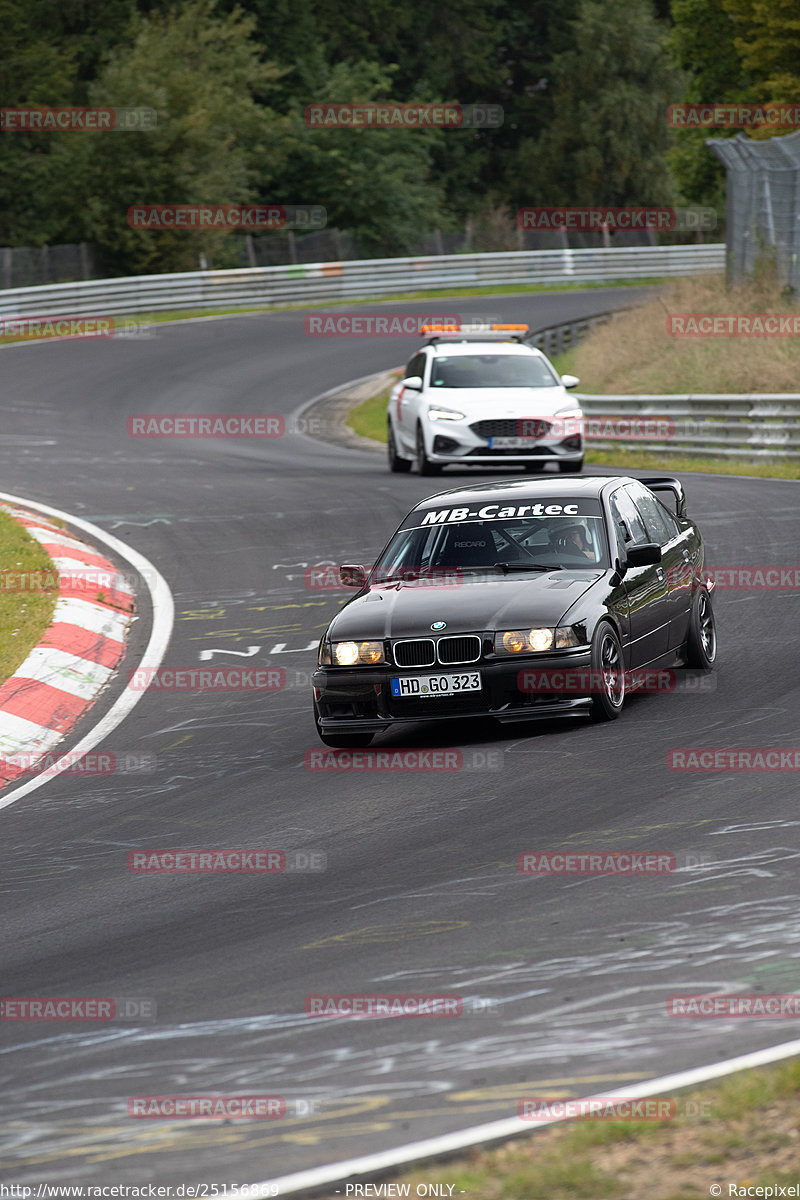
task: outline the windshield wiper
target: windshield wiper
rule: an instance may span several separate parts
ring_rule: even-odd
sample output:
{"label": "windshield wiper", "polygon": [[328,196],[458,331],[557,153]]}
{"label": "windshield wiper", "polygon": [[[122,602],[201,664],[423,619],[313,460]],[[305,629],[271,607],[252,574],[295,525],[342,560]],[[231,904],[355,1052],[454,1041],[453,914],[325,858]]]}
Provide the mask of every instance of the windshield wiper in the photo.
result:
{"label": "windshield wiper", "polygon": [[535,563],[513,563],[499,562],[494,564],[495,569],[501,570],[504,573],[524,571],[541,571],[548,572],[554,570],[560,570],[565,569],[559,564],[546,565]]}
{"label": "windshield wiper", "polygon": [[463,568],[457,567],[403,567],[399,573],[390,575],[379,575],[373,582],[379,584],[395,582],[409,582],[417,580],[422,577],[426,577],[432,574],[436,577],[449,578],[459,573]]}

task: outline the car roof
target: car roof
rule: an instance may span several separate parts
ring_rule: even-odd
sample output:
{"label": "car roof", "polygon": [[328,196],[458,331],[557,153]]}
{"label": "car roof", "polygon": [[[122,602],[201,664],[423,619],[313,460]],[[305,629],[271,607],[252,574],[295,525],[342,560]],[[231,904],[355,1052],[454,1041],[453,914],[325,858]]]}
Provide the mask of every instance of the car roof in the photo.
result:
{"label": "car roof", "polygon": [[430,350],[433,355],[445,355],[449,357],[461,355],[479,355],[484,354],[546,357],[538,348],[516,342],[442,341],[423,346],[421,350]]}
{"label": "car roof", "polygon": [[590,476],[576,475],[568,478],[554,477],[539,480],[521,479],[470,485],[431,495],[422,500],[409,511],[415,511],[429,507],[432,502],[444,504],[448,501],[455,503],[483,503],[494,498],[499,502],[512,499],[516,501],[528,499],[535,501],[561,495],[598,498],[605,486],[633,482],[633,477],[619,476]]}

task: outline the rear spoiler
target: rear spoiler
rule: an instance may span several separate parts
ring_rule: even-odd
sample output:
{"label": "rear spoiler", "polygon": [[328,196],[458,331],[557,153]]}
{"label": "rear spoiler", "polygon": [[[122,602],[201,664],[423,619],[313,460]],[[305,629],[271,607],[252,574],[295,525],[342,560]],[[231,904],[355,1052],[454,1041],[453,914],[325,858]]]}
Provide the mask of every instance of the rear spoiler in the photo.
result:
{"label": "rear spoiler", "polygon": [[662,476],[664,477],[648,477],[638,480],[654,492],[667,491],[674,493],[676,503],[676,512],[679,517],[686,518],[686,500],[683,485],[676,477]]}

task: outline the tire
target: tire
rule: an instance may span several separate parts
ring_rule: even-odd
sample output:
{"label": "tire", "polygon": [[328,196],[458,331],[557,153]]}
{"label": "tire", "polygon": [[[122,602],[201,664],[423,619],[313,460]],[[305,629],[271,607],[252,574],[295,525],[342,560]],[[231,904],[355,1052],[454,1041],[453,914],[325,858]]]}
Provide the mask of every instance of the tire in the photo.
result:
{"label": "tire", "polygon": [[524,473],[529,474],[538,474],[544,471],[545,462],[532,462],[528,463],[525,463],[523,467]]}
{"label": "tire", "polygon": [[418,471],[420,475],[427,476],[438,475],[442,468],[441,464],[437,464],[430,461],[425,450],[424,437],[421,426],[418,424],[416,439]]}
{"label": "tire", "polygon": [[323,732],[321,727],[317,710],[315,704],[314,709],[314,720],[318,736],[325,745],[334,748],[340,748],[344,749],[366,747],[370,745],[374,735],[367,733],[362,734],[356,733],[335,735]]}
{"label": "tire", "polygon": [[595,722],[606,722],[618,718],[622,712],[625,696],[625,686],[624,665],[621,646],[618,636],[610,624],[604,621],[598,625],[592,640],[591,651],[591,669],[593,677],[595,672],[605,672],[612,668],[616,670],[617,676],[615,680],[604,681],[604,688],[593,694],[590,718]]}
{"label": "tire", "polygon": [[397,451],[395,439],[391,422],[388,425],[387,448],[389,471],[395,473],[405,473],[409,472],[412,466],[412,460],[407,459],[400,457]]}
{"label": "tire", "polygon": [[705,671],[711,670],[716,659],[717,649],[716,627],[710,595],[705,587],[701,587],[696,594],[689,620],[689,627],[687,639],[687,667]]}
{"label": "tire", "polygon": [[560,473],[577,473],[582,471],[584,464],[583,459],[576,461],[565,461],[558,464]]}

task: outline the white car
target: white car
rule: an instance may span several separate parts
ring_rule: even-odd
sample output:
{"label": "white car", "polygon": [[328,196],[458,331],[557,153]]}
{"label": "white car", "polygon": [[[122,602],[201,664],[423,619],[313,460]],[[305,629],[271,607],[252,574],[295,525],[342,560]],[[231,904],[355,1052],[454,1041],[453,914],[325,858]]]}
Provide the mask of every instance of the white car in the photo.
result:
{"label": "white car", "polygon": [[428,342],[410,359],[402,379],[392,390],[387,408],[389,469],[394,472],[408,472],[415,460],[422,475],[436,474],[447,464],[485,466],[520,465],[530,472],[539,472],[550,461],[562,472],[579,472],[583,465],[582,412],[566,391],[580,382],[574,375],[560,377],[545,355],[523,341],[528,325],[495,325],[487,327],[422,326]]}

